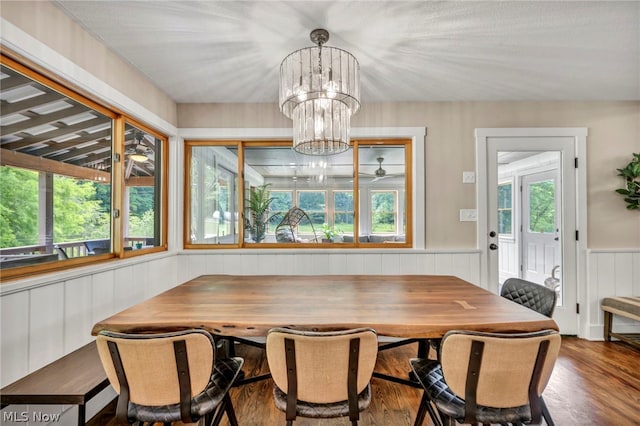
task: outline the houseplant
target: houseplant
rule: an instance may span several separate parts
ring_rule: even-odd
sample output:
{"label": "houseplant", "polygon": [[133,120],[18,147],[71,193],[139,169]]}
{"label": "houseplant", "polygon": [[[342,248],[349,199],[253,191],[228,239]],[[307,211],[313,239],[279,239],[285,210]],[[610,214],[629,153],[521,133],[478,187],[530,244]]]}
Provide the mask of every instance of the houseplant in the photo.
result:
{"label": "houseplant", "polygon": [[333,227],[330,227],[328,223],[324,223],[322,226],[321,231],[323,235],[322,241],[325,242],[334,242],[335,237],[339,234],[340,230],[336,231]]}
{"label": "houseplant", "polygon": [[249,196],[245,201],[245,228],[248,232],[253,242],[258,243],[264,240],[267,227],[270,218],[268,214],[270,205],[275,199],[270,196],[270,192],[268,188],[269,184],[263,184],[251,190]]}
{"label": "houseplant", "polygon": [[640,153],[633,153],[633,160],[623,168],[617,169],[618,175],[624,177],[625,181],[625,188],[616,189],[616,192],[624,196],[624,200],[627,204],[627,209],[634,210],[640,209]]}

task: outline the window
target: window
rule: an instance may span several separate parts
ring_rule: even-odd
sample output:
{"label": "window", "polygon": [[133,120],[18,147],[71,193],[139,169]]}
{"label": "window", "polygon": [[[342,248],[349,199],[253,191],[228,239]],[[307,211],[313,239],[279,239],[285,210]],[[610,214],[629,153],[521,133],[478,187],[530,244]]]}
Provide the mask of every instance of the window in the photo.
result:
{"label": "window", "polygon": [[513,213],[512,209],[513,199],[513,190],[512,192],[513,185],[511,182],[501,183],[498,186],[498,231],[501,236],[513,236],[513,228],[512,217]]}
{"label": "window", "polygon": [[189,227],[184,234],[189,236],[189,244],[237,244],[239,240],[239,223],[240,217],[238,205],[238,170],[237,145],[226,146],[222,145],[211,146],[203,145],[194,145],[187,152],[187,168],[190,172],[190,187],[188,206]]}
{"label": "window", "polygon": [[[86,98],[10,59],[3,56],[0,68],[0,90],[2,125],[0,164],[0,271],[2,278],[14,278],[92,262],[96,260],[133,255],[133,248],[142,248],[136,254],[149,253],[149,248],[164,249],[166,230],[166,201],[164,153],[166,149],[166,138],[114,111]],[[133,162],[127,150],[137,145],[136,134],[141,134],[140,153],[147,153],[146,161]],[[124,161],[113,160],[116,156]]]}
{"label": "window", "polygon": [[326,191],[315,191],[306,190],[302,191],[298,191],[298,206],[306,213],[311,222],[301,223],[298,226],[298,232],[308,237],[313,236],[313,230],[317,231],[321,229],[324,224],[327,223],[327,214]]}
{"label": "window", "polygon": [[276,228],[280,223],[293,205],[293,192],[289,190],[272,190],[270,193],[272,200],[270,206],[271,218],[270,216],[269,229],[270,233],[274,233]]}
{"label": "window", "polygon": [[529,232],[546,233],[554,233],[555,229],[555,185],[553,180],[547,180],[529,184],[529,222],[528,226]]}
{"label": "window", "polygon": [[[407,140],[353,140],[351,150],[332,156],[308,156],[299,154],[292,150],[290,141],[185,141],[186,177],[188,190],[186,208],[185,248],[254,247],[312,247],[308,244],[328,244],[327,247],[356,247],[380,244],[379,247],[412,247],[411,229],[411,142]],[[233,230],[233,238],[222,239],[207,222],[223,199],[217,193],[223,167],[233,185],[236,201],[232,208],[233,212],[240,214],[242,226]],[[235,187],[244,188],[238,192]]]}
{"label": "window", "polygon": [[353,235],[354,225],[354,208],[353,191],[333,191],[333,224],[337,232],[349,234]]}
{"label": "window", "polygon": [[124,219],[124,252],[128,253],[163,246],[163,236],[166,232],[162,225],[167,222],[162,220],[165,215],[162,207],[167,204],[163,198],[168,192],[162,189],[167,185],[163,178],[162,167],[166,150],[166,138],[143,129],[142,126],[125,123],[125,166],[124,170],[125,186],[125,195],[124,199],[126,215]]}
{"label": "window", "polygon": [[397,191],[372,190],[370,193],[371,200],[371,234],[383,234],[396,233],[397,229],[397,223],[396,219],[397,215]]}

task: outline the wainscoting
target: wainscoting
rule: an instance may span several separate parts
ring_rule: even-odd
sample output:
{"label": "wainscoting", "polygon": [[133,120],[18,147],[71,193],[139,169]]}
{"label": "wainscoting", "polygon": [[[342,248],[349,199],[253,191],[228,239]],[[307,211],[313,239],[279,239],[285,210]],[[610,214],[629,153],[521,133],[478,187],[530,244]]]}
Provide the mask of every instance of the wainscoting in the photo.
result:
{"label": "wainscoting", "polygon": [[1,320],[1,353],[2,387],[93,340],[90,332],[95,322],[178,284],[177,275],[177,259],[175,254],[164,254],[107,263],[73,274],[68,271],[64,277],[47,281],[45,277],[30,282],[2,284],[2,294],[0,298]]}
{"label": "wainscoting", "polygon": [[[587,250],[587,274],[588,280],[587,295],[588,305],[585,310],[589,320],[588,335],[583,337],[593,340],[603,340],[603,314],[600,308],[600,303],[603,298],[617,296],[640,296],[640,249],[598,250]],[[635,321],[614,316],[614,329],[620,332],[640,332],[640,325]]]}
{"label": "wainscoting", "polygon": [[418,274],[455,275],[474,284],[480,284],[480,253],[476,250],[426,251],[404,250],[366,250],[366,253],[342,250],[315,250],[302,253],[298,250],[245,250],[240,253],[236,251],[214,251],[198,252],[192,251],[179,253],[179,280],[185,281],[204,274],[269,275],[325,275],[348,274],[359,275],[407,275]]}

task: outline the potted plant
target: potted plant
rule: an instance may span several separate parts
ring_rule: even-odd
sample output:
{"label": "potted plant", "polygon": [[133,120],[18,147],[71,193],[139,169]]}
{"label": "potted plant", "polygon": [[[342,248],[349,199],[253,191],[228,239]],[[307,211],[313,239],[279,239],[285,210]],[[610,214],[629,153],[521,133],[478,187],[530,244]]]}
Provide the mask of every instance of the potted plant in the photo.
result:
{"label": "potted plant", "polygon": [[332,227],[330,227],[328,223],[324,223],[322,226],[321,231],[323,235],[322,242],[334,242],[335,237],[337,236],[339,231],[337,231]]}
{"label": "potted plant", "polygon": [[254,242],[258,243],[264,240],[269,220],[269,210],[270,204],[275,200],[270,195],[268,188],[269,184],[264,184],[252,189],[250,192],[249,198],[245,199],[245,209],[247,213],[245,219],[245,228]]}
{"label": "potted plant", "polygon": [[618,175],[624,177],[625,181],[625,188],[616,189],[616,192],[624,196],[624,200],[627,204],[627,209],[634,210],[640,209],[640,153],[633,153],[633,160],[625,167],[621,169],[617,169]]}

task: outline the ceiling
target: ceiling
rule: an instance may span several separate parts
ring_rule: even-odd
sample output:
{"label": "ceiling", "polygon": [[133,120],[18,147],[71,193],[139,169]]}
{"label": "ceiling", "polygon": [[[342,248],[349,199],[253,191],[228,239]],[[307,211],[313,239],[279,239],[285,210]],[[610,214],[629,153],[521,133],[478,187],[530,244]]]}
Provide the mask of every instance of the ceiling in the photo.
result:
{"label": "ceiling", "polygon": [[310,46],[309,33],[314,28],[326,28],[331,34],[328,45],[345,49],[354,54],[361,65],[362,102],[400,101],[565,100],[640,100],[640,2],[599,1],[361,1],[101,1],[55,0],[56,4],[82,26],[145,75],[178,103],[277,102],[279,64],[286,55],[297,49]]}
{"label": "ceiling", "polygon": [[[112,119],[63,94],[41,84],[2,64],[0,71],[0,164],[36,170],[46,170],[59,174],[98,181],[110,182],[112,147]],[[125,127],[125,178],[136,177],[153,177],[155,169],[156,142],[153,136],[144,133],[127,123]],[[147,160],[140,162],[131,160],[130,155],[137,150],[145,153]]]}

